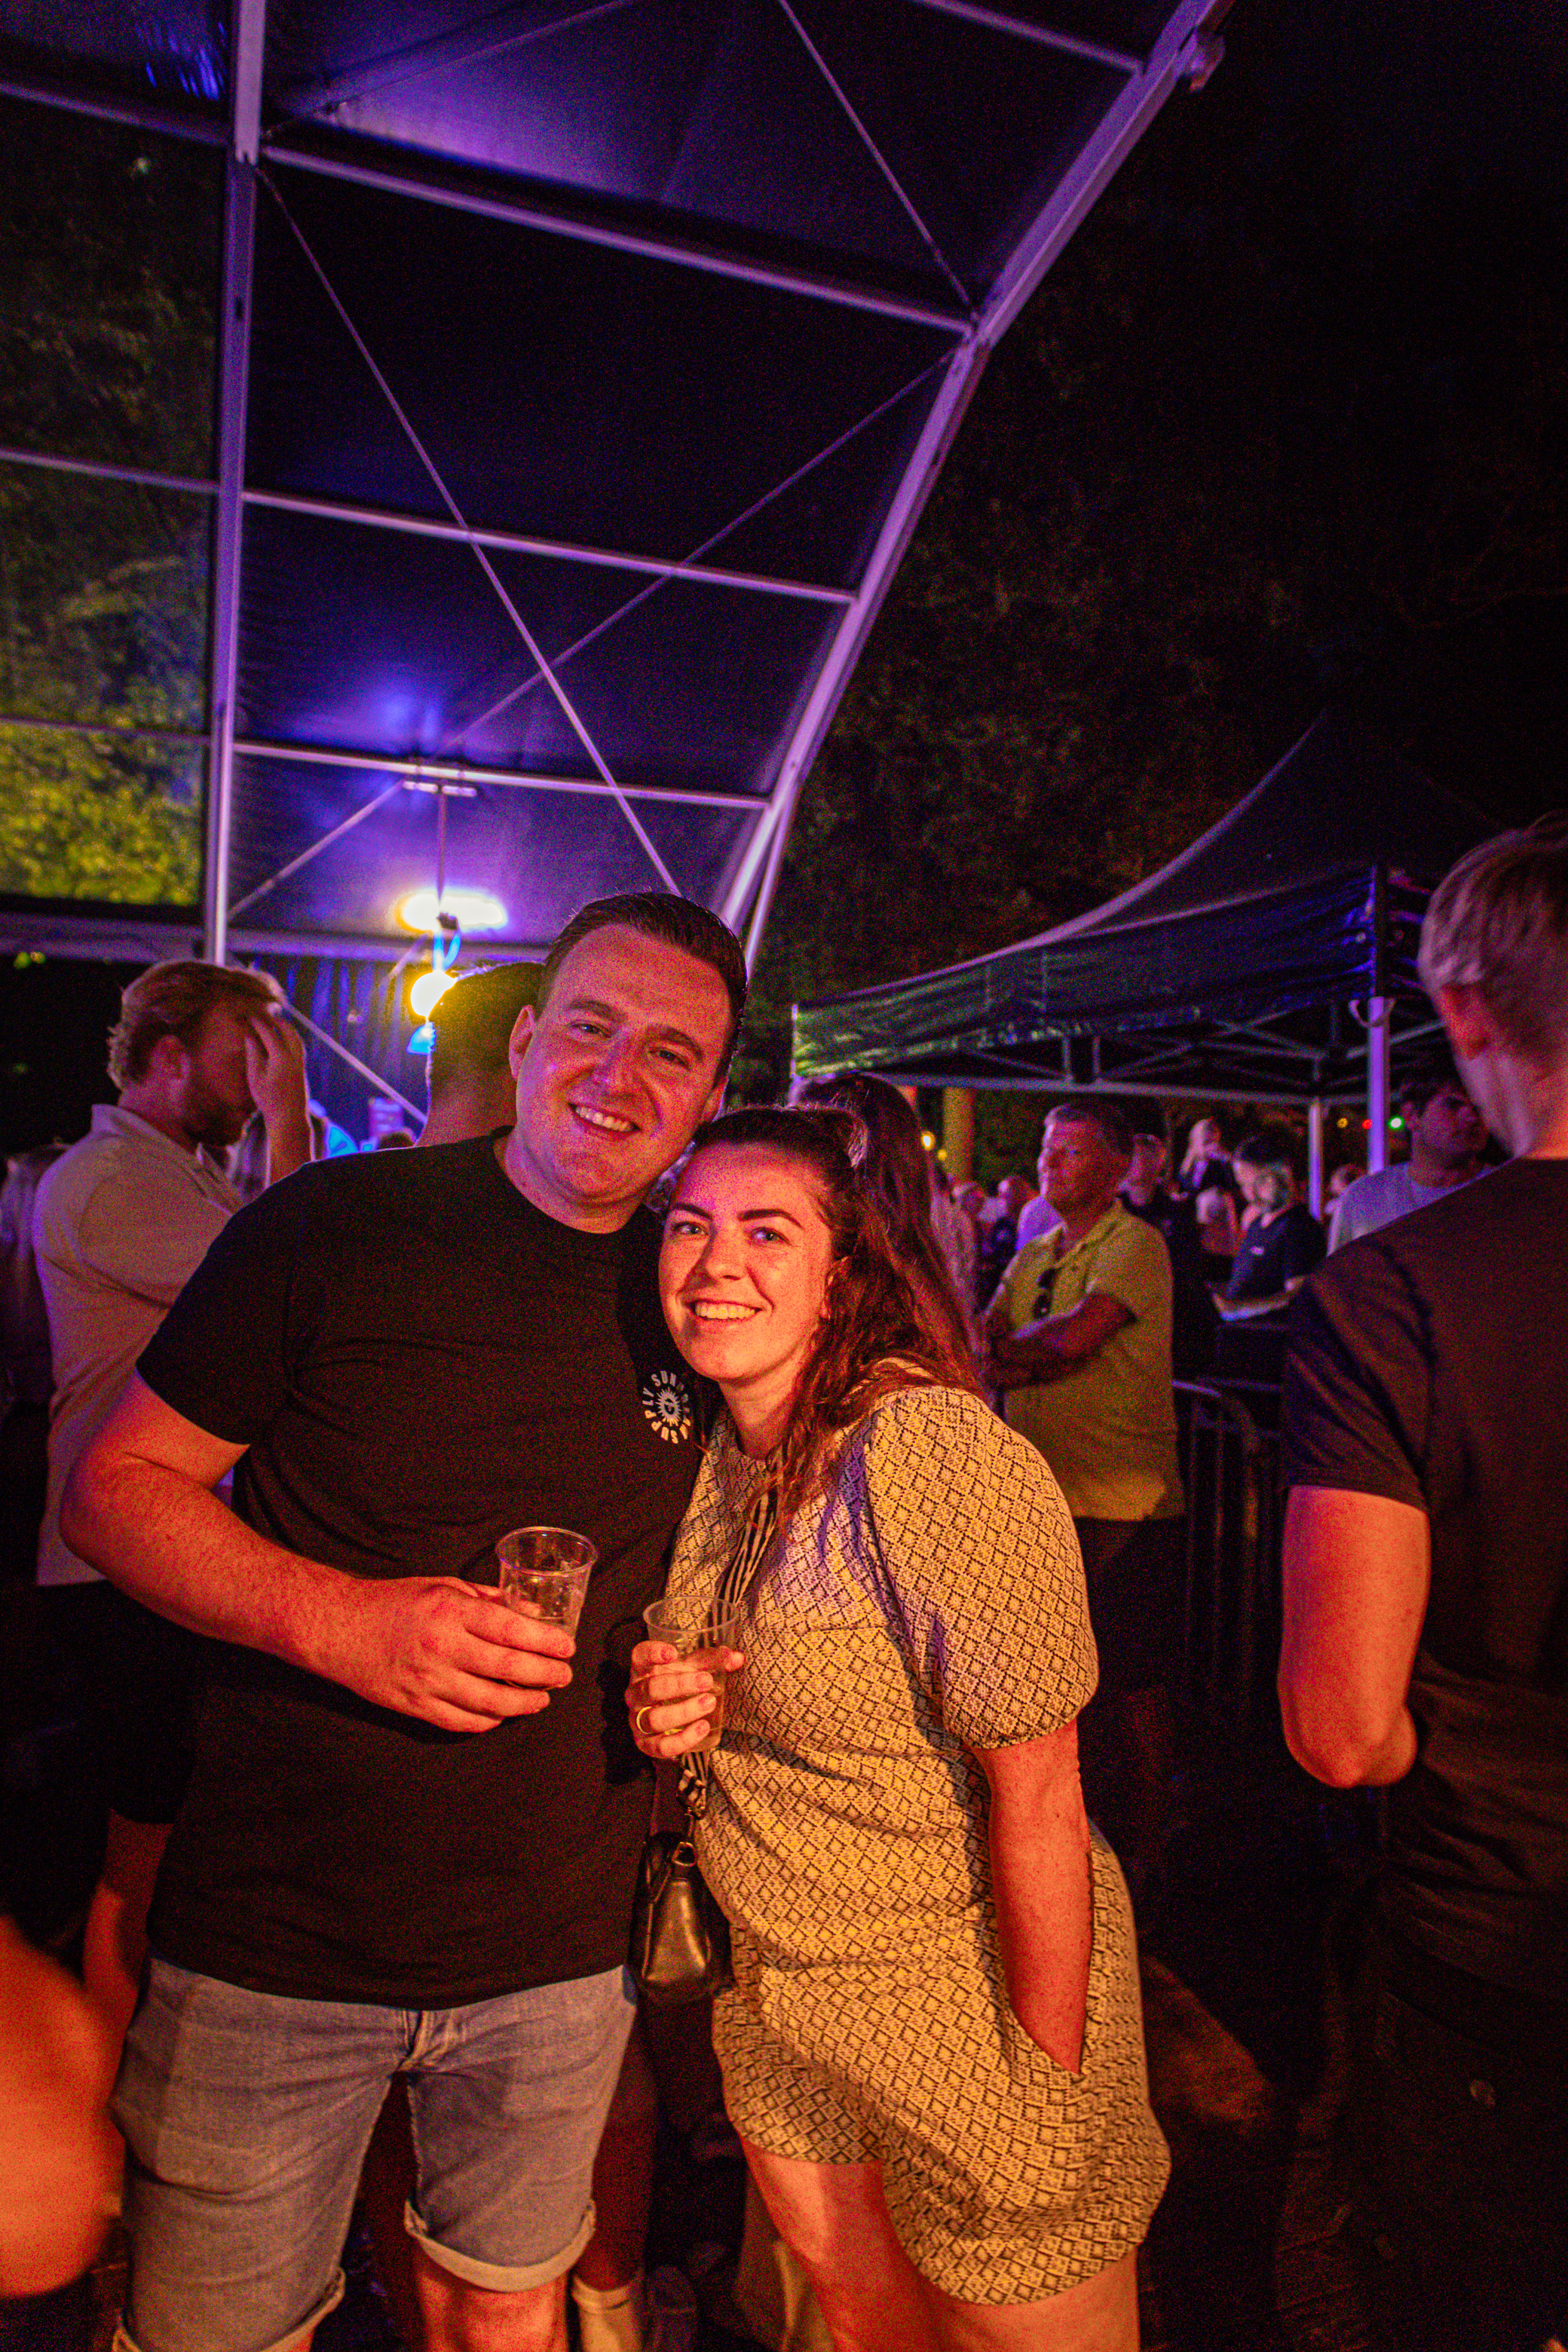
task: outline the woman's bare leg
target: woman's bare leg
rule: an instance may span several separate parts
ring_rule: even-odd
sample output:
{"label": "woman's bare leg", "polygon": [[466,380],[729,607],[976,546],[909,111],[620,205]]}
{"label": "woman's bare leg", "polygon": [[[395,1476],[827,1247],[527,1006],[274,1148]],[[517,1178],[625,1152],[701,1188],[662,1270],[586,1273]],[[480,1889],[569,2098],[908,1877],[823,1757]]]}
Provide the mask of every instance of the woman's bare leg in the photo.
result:
{"label": "woman's bare leg", "polygon": [[1131,2255],[1059,2295],[1026,2305],[982,2305],[963,2303],[937,2290],[917,2272],[892,2231],[878,2164],[822,2165],[779,2158],[743,2141],[749,2167],[773,2221],[809,2273],[837,2352],[1138,2352],[1139,2332],[1135,2256]]}
{"label": "woman's bare leg", "polygon": [[870,2163],[825,2165],[776,2157],[743,2141],[748,2164],[775,2226],[806,2268],[837,2352],[942,2352],[942,2343],[922,2283],[892,2230],[882,2192],[880,2167]]}
{"label": "woman's bare leg", "polygon": [[1130,2254],[1112,2266],[1049,2300],[1026,2305],[982,2305],[961,2303],[922,2282],[935,2319],[941,2352],[1138,2352],[1139,2328],[1135,2255]]}

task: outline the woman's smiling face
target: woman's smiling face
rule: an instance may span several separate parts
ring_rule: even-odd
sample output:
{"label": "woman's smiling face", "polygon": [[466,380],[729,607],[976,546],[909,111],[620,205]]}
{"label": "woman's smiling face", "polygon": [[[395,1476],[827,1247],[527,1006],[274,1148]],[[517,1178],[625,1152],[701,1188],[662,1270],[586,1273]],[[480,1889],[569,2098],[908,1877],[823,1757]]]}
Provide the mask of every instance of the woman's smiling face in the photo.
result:
{"label": "woman's smiling face", "polygon": [[672,1335],[690,1366],[721,1385],[743,1436],[756,1430],[774,1444],[825,1306],[833,1257],[833,1241],[812,1172],[803,1162],[763,1146],[719,1144],[699,1150],[684,1171],[666,1219],[659,1272],[660,1297]]}

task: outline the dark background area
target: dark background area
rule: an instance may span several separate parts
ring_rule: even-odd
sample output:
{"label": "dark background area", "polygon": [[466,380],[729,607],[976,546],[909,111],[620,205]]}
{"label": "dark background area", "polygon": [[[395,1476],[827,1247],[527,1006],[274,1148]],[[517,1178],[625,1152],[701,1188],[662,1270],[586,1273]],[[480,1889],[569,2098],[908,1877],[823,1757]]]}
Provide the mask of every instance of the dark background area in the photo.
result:
{"label": "dark background area", "polygon": [[1173,100],[993,360],[805,794],[762,964],[757,1043],[780,1056],[789,1001],[894,979],[1026,937],[1142,878],[1235,804],[1325,708],[1340,707],[1502,825],[1561,803],[1568,685],[1566,457],[1568,454],[1568,55],[1547,0],[1482,13],[1441,0],[1241,0],[1226,22],[1226,58],[1205,90]]}

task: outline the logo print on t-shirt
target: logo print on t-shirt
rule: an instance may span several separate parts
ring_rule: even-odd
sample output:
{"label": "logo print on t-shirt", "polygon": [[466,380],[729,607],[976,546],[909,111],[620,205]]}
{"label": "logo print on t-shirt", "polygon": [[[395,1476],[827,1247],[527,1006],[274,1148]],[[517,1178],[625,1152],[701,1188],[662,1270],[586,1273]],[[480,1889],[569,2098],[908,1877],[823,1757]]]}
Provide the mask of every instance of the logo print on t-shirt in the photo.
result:
{"label": "logo print on t-shirt", "polygon": [[683,1443],[691,1436],[693,1425],[692,1400],[679,1375],[665,1369],[653,1373],[642,1388],[641,1396],[645,1415],[660,1438],[671,1443]]}

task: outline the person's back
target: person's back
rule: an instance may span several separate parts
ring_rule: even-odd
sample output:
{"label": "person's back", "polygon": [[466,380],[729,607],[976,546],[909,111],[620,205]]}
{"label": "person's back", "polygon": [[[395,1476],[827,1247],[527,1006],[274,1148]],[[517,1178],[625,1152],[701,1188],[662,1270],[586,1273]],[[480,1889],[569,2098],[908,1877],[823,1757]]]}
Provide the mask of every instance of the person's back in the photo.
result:
{"label": "person's back", "polygon": [[1568,1241],[1568,822],[1560,817],[1483,845],[1462,859],[1435,892],[1423,928],[1419,970],[1450,1038],[1464,1095],[1515,1159],[1342,1249],[1309,1280],[1293,1310],[1284,1409],[1290,1496],[1285,1530],[1280,1695],[1287,1741],[1300,1763],[1331,1785],[1384,1789],[1387,1830],[1363,1981],[1352,2012],[1356,2111],[1353,2217],[1379,2257],[1372,2274],[1400,2311],[1391,2332],[1429,2352],[1526,2352],[1568,2334],[1568,1339],[1558,1310]]}
{"label": "person's back", "polygon": [[1378,1449],[1389,1478],[1431,1521],[1430,1590],[1409,1698],[1421,1745],[1413,1769],[1389,1790],[1384,1909],[1421,1949],[1490,1983],[1533,1994],[1568,1971],[1568,1327],[1542,1307],[1561,1288],[1568,1255],[1568,1160],[1519,1159],[1339,1252],[1312,1280],[1297,1315],[1287,1373],[1287,1415],[1295,1433],[1292,1476],[1331,1487],[1360,1471],[1320,1435],[1324,1409],[1375,1387],[1388,1418]]}

